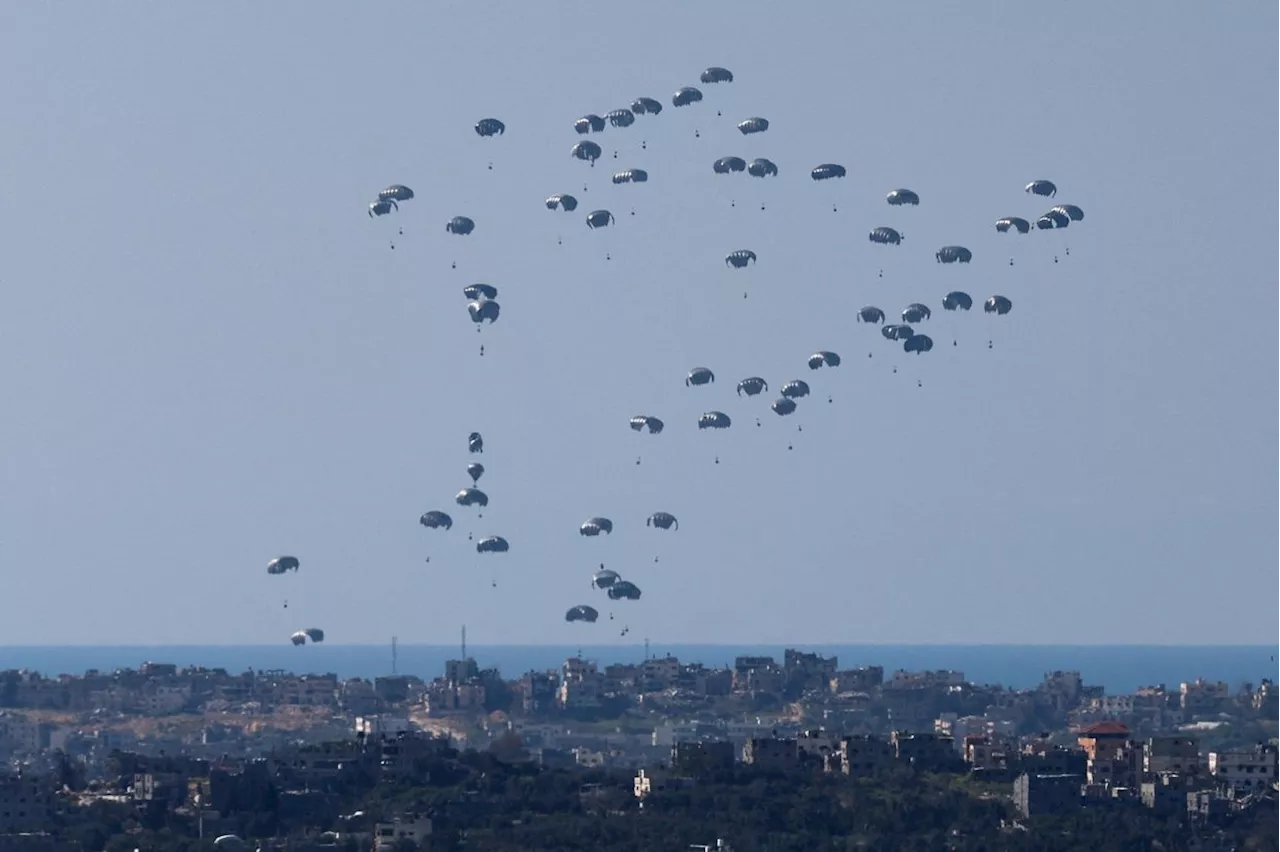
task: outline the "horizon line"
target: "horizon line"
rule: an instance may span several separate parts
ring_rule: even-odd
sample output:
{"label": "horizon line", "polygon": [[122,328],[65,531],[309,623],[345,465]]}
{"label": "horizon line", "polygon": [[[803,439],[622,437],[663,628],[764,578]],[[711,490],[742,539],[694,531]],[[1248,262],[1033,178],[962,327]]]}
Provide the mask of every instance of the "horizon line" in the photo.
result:
{"label": "horizon line", "polygon": [[[484,649],[499,648],[551,649],[568,647],[634,649],[684,647],[721,648],[746,647],[789,647],[793,648],[850,646],[896,648],[984,648],[1055,649],[1104,648],[1154,649],[1227,648],[1250,649],[1279,648],[1280,644],[1240,642],[1156,643],[1102,642],[1050,643],[994,642],[880,642],[870,641],[802,642],[679,642],[601,643],[571,642],[549,643],[467,643],[468,648]],[[152,649],[156,648],[249,649],[289,647],[281,643],[150,643],[92,644],[61,643],[57,644],[0,644],[0,650],[67,649]],[[396,642],[398,648],[461,648],[458,642]],[[392,643],[388,642],[323,643],[322,648],[386,648]]]}

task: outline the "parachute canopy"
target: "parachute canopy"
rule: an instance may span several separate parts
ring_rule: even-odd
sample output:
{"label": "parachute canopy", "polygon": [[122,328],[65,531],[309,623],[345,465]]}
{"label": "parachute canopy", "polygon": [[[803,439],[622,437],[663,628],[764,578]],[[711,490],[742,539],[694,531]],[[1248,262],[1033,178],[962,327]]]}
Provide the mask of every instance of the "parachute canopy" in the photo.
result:
{"label": "parachute canopy", "polygon": [[734,156],[721,157],[713,163],[713,171],[718,174],[726,174],[734,172],[741,172],[745,171],[747,167],[747,163],[744,159]]}
{"label": "parachute canopy", "polygon": [[437,510],[432,510],[423,514],[420,518],[420,524],[426,528],[451,530],[453,520],[447,513]]}
{"label": "parachute canopy", "polygon": [[447,232],[459,235],[467,235],[472,233],[475,228],[475,222],[467,216],[455,216],[447,223],[446,228]]}
{"label": "parachute canopy", "polygon": [[683,87],[673,94],[672,99],[673,106],[678,107],[683,107],[701,101],[703,98],[702,92],[698,89],[694,87]]}
{"label": "parachute canopy", "polygon": [[827,163],[815,167],[811,172],[811,178],[815,181],[819,181],[837,178],[842,178],[846,177],[847,172],[845,167],[841,165],[832,163]]}
{"label": "parachute canopy", "polygon": [[695,367],[688,372],[685,381],[686,386],[700,386],[715,382],[715,375],[710,369],[703,367]]}
{"label": "parachute canopy", "polygon": [[724,413],[717,411],[710,411],[699,416],[698,423],[699,429],[725,429],[730,428],[732,422],[730,416]]}
{"label": "parachute canopy", "polygon": [[487,536],[477,541],[476,546],[477,553],[505,553],[509,551],[509,544],[506,539],[501,536]]}
{"label": "parachute canopy", "polygon": [[569,609],[565,615],[565,621],[570,623],[580,621],[590,623],[595,623],[600,615],[596,609],[588,605],[577,605]]}
{"label": "parachute canopy", "polygon": [[285,555],[270,560],[267,566],[267,571],[269,575],[280,575],[290,571],[298,571],[300,567],[300,562],[296,557]]}
{"label": "parachute canopy", "polygon": [[819,351],[812,354],[808,359],[808,365],[811,370],[816,370],[824,367],[838,367],[841,363],[841,357],[836,353],[828,351]]}
{"label": "parachute canopy", "polygon": [[635,415],[630,420],[630,428],[635,431],[640,432],[646,429],[652,434],[657,434],[661,433],[664,427],[663,421],[656,417],[645,415]]}

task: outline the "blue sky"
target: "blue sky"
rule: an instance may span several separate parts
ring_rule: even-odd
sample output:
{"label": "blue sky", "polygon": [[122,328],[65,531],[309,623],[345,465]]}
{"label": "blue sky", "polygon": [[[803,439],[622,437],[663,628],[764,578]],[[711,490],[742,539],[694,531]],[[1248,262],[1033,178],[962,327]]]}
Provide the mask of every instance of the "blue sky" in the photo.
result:
{"label": "blue sky", "polygon": [[[1276,6],[1145,2],[823,4],[793,16],[769,3],[377,3],[7,4],[0,12],[0,231],[0,644],[273,642],[314,623],[334,642],[451,642],[464,621],[474,642],[923,642],[1274,642],[1277,619],[1276,262]],[[664,113],[597,136],[606,156],[593,168],[569,158],[575,117],[625,106],[642,94],[664,100]],[[864,303],[896,313],[913,300],[933,306],[931,354],[908,357],[854,317]],[[999,236],[993,220],[1047,209],[1021,187],[1043,176],[1087,216],[1066,232]],[[567,606],[601,602],[588,577],[600,561],[634,579],[645,595],[594,626],[562,622]],[[786,421],[733,392],[738,378],[809,379],[816,392]],[[485,434],[485,518],[456,506],[472,429]],[[1013,299],[1008,317],[942,314],[940,300],[952,288]],[[499,287],[502,320],[476,334],[460,289],[479,280]],[[671,109],[669,96],[713,64],[737,75],[688,109]],[[774,159],[777,180],[712,175],[711,161],[726,154]],[[396,216],[369,220],[364,205],[393,181],[417,191]],[[975,252],[969,267],[936,265],[933,250],[955,242]],[[507,536],[510,554],[478,557],[466,534]],[[735,418],[728,433],[698,432],[696,415],[717,408]],[[625,424],[640,411],[664,418],[666,433],[638,437]],[[613,536],[583,540],[576,527],[591,514],[615,520]],[[817,348],[844,355],[840,369],[811,375],[804,361]],[[438,507],[455,516],[449,534],[421,529],[417,516]],[[266,577],[266,561],[283,553],[303,560],[298,575]],[[900,185],[921,193],[920,208],[889,208],[883,194]],[[847,165],[846,180],[812,183],[807,171],[823,161]],[[875,225],[895,225],[907,238],[895,249],[868,243]],[[613,187],[607,176],[629,166],[650,171],[647,185]],[[556,191],[578,195],[578,213],[547,212],[541,200]],[[486,115],[506,121],[506,136],[480,140],[471,126]],[[695,365],[714,369],[718,383],[690,390],[682,378]],[[746,247],[760,257],[747,271],[728,270],[723,255]],[[734,124],[756,114],[773,122],[767,133],[743,138]],[[460,213],[478,222],[471,237],[446,235],[443,224]],[[617,227],[588,232],[584,214],[611,208]],[[680,517],[678,533],[644,527],[657,509]]]}

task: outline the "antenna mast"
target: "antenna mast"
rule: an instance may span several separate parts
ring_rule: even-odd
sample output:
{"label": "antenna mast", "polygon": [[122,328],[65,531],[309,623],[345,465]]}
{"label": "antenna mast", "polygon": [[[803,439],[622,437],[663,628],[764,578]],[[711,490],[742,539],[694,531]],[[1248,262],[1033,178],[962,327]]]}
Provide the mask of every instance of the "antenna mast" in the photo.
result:
{"label": "antenna mast", "polygon": [[393,635],[391,639],[391,651],[392,667],[391,671],[393,676],[397,674],[398,652],[398,636]]}
{"label": "antenna mast", "polygon": [[461,628],[461,660],[467,660],[466,639],[466,626],[464,623]]}

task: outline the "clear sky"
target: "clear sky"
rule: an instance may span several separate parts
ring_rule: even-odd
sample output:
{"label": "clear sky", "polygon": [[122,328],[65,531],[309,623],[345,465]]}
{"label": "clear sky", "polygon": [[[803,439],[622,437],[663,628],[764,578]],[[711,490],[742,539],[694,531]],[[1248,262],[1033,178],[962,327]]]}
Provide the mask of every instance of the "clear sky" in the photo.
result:
{"label": "clear sky", "polygon": [[[324,626],[332,642],[453,642],[463,621],[475,643],[616,642],[1274,642],[1277,626],[1277,9],[1275,3],[1110,2],[797,4],[753,2],[241,3],[6,3],[0,9],[0,506],[0,643],[274,643],[301,626]],[[867,303],[895,315],[912,300],[932,306],[933,352],[909,357],[854,316]],[[667,109],[594,137],[606,153],[594,168],[569,157],[575,117],[622,107],[645,94]],[[997,217],[1038,215],[1052,204],[1021,189],[1048,177],[1087,217],[1063,233],[996,234]],[[604,601],[588,580],[600,561],[634,579],[645,595],[593,626],[563,623],[567,606]],[[501,321],[477,335],[460,289],[479,280],[500,288]],[[714,64],[737,75],[688,109],[672,109],[670,95]],[[778,179],[714,176],[711,161],[726,155],[773,158]],[[484,519],[452,503],[471,460],[486,464]],[[801,376],[815,388],[792,419],[767,411],[782,382]],[[367,218],[372,195],[394,181],[417,191],[395,217]],[[478,557],[467,533],[506,535],[511,553]],[[932,252],[946,243],[973,249],[969,267],[937,265]],[[971,314],[943,314],[942,295],[958,287],[980,303]],[[584,540],[577,525],[591,514],[614,519],[613,536]],[[662,436],[635,435],[626,421],[642,411],[667,421]],[[838,370],[810,374],[805,358],[819,348],[845,356]],[[698,431],[697,414],[716,408],[735,418],[729,432]],[[749,374],[768,379],[770,395],[739,400],[733,386]],[[303,560],[298,575],[267,577],[266,561],[284,553]],[[417,516],[438,507],[456,519],[449,533],[420,528]],[[847,179],[815,184],[807,172],[823,161],[847,165]],[[901,229],[901,247],[872,246],[865,236],[877,224]],[[579,196],[576,214],[546,211],[542,199],[560,191]],[[919,208],[889,208],[883,195],[898,186],[920,193]],[[615,228],[589,232],[584,213],[602,206],[616,213]],[[481,140],[471,128],[486,115],[506,121],[506,136]],[[997,292],[1014,301],[1008,317],[983,315],[980,301]],[[682,378],[695,365],[715,370],[715,385],[686,389]],[[756,114],[773,122],[767,133],[743,138],[735,123]],[[444,223],[462,213],[478,222],[471,237],[446,235]],[[647,185],[611,186],[610,173],[644,167]],[[644,526],[657,509],[680,517],[670,534]],[[725,253],[755,249],[758,265],[731,271]],[[485,455],[467,455],[469,431],[484,432]]]}

